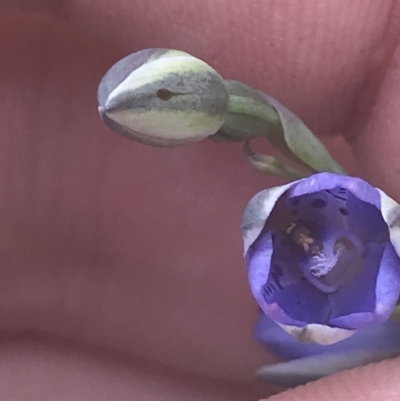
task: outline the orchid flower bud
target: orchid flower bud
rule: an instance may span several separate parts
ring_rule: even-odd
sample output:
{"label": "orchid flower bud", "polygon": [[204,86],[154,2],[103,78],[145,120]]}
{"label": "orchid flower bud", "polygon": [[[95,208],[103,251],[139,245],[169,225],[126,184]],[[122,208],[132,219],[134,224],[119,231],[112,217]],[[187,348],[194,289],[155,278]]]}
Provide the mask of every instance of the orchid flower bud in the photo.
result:
{"label": "orchid flower bud", "polygon": [[208,64],[182,51],[167,49],[146,49],[130,55],[117,62],[105,75],[100,83],[98,90],[99,113],[104,122],[114,131],[146,145],[170,147],[198,141],[207,138],[221,142],[247,141],[259,137],[266,137],[281,155],[296,166],[291,167],[281,160],[276,158],[247,155],[250,164],[263,173],[296,176],[322,171],[346,174],[345,170],[337,163],[319,140],[298,117],[272,97],[243,83],[224,79]]}
{"label": "orchid flower bud", "polygon": [[155,146],[173,146],[201,140],[217,132],[223,124],[228,102],[228,94],[221,76],[206,63],[182,51],[163,49],[148,49],[129,55],[115,64],[103,77],[98,90],[99,112],[104,122],[113,130],[139,142]]}
{"label": "orchid flower bud", "polygon": [[[283,186],[263,190],[251,199],[243,215],[242,226],[250,287],[263,315],[256,329],[256,337],[279,355],[287,359],[312,358],[287,365],[279,365],[263,368],[260,374],[267,380],[278,382],[290,372],[287,384],[296,383],[293,373],[297,370],[297,384],[320,377],[323,371],[331,372],[355,366],[392,355],[400,354],[400,324],[390,320],[399,298],[400,290],[400,229],[400,206],[382,191],[373,187],[362,179],[329,173],[319,173]],[[310,373],[317,365],[320,369]]]}

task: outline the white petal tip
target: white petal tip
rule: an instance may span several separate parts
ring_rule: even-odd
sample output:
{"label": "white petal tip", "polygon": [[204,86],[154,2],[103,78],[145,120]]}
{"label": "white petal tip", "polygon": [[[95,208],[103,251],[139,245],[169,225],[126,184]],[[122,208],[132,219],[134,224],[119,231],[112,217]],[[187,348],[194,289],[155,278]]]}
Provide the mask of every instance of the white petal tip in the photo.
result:
{"label": "white petal tip", "polygon": [[281,324],[277,322],[278,325],[282,327],[285,331],[297,339],[298,341],[306,343],[314,343],[322,345],[330,345],[346,339],[353,335],[357,331],[353,330],[349,330],[338,328],[333,328],[325,325],[317,324],[310,324],[304,327],[299,327]]}

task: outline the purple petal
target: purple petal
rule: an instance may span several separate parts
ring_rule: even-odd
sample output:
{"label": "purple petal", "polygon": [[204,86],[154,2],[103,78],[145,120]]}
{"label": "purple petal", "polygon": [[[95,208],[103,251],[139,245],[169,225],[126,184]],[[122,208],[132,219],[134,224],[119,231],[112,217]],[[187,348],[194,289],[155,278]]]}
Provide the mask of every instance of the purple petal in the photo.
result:
{"label": "purple petal", "polygon": [[338,187],[334,188],[294,197],[291,196],[293,189],[285,202],[293,214],[304,220],[313,221],[320,224],[348,230],[359,237],[362,242],[367,243],[385,240],[389,237],[388,229],[380,211],[373,205],[360,200],[344,187]]}
{"label": "purple petal", "polygon": [[391,244],[373,244],[368,247],[365,257],[365,266],[360,276],[349,285],[340,289],[335,293],[330,295],[332,310],[332,317],[329,324],[336,326],[349,329],[355,329],[372,323],[385,321],[391,315],[399,297],[400,289],[400,261]]}
{"label": "purple petal", "polygon": [[[326,293],[331,293],[337,291],[339,287],[356,279],[365,264],[362,255],[364,248],[356,236],[347,231],[335,228],[331,226],[319,226],[319,232],[316,238],[318,243],[323,244],[323,253],[319,255],[309,255],[299,259],[299,266],[309,281],[317,288]],[[339,244],[342,246],[338,249]]]}
{"label": "purple petal", "polygon": [[293,322],[276,303],[268,302],[266,298],[265,287],[268,281],[270,272],[273,249],[273,242],[271,232],[267,232],[258,238],[254,245],[249,248],[249,251],[246,257],[248,268],[248,277],[251,290],[254,297],[264,312],[280,321],[295,325],[301,325],[303,322]]}
{"label": "purple petal", "polygon": [[259,237],[258,240],[250,247],[246,256],[246,260],[248,267],[248,276],[250,287],[255,298],[261,307],[265,306],[266,302],[263,295],[264,287],[268,280],[271,264],[273,249],[273,241],[271,231]]}
{"label": "purple petal", "polygon": [[[288,246],[282,235],[276,233],[273,243],[274,250],[271,263],[272,265],[269,278],[265,288],[265,292],[264,296],[268,303],[272,303],[276,302],[279,306],[291,320],[284,321],[278,320],[284,324],[293,324],[292,321],[302,322],[302,325],[312,322],[315,323],[326,324],[330,313],[328,300],[327,296],[308,281],[299,268],[298,262],[295,254],[287,251]],[[277,320],[275,316],[271,313],[270,317]]]}
{"label": "purple petal", "polygon": [[272,318],[278,320],[279,316],[274,313],[274,309],[268,306],[277,304],[287,317],[285,320],[279,319],[279,322],[284,324],[302,326],[310,322],[320,324],[327,324],[330,312],[329,305],[326,295],[306,281],[301,281],[285,287],[274,292],[273,296],[267,298],[269,305],[265,308],[265,312]]}
{"label": "purple petal", "polygon": [[352,336],[347,339],[331,345],[323,345],[300,342],[293,337],[284,330],[275,322],[263,314],[255,328],[255,338],[266,346],[269,351],[282,358],[288,360],[306,357],[313,355],[325,354],[358,350],[367,349],[379,351],[400,348],[400,323],[389,320],[383,323],[375,324],[360,329]]}
{"label": "purple petal", "polygon": [[305,279],[295,262],[280,240],[279,236],[273,241],[272,234],[268,232],[260,237],[254,244],[248,254],[249,280],[253,295],[264,312],[270,317],[284,324],[302,326],[310,322],[326,324],[330,314],[328,298],[324,293],[320,291]]}
{"label": "purple petal", "polygon": [[346,286],[342,286],[338,291],[329,296],[331,302],[332,314],[329,324],[350,329],[355,329],[374,322],[374,313],[376,301],[375,289],[378,273],[381,263],[385,245],[381,245],[374,244],[369,246],[365,255],[364,267],[358,278]]}
{"label": "purple petal", "polygon": [[383,218],[380,210],[379,210],[370,203],[360,201],[357,197],[350,193],[349,192],[347,199],[347,217],[349,228],[363,243],[369,243],[374,242],[387,241],[389,237],[389,233],[388,228]]}
{"label": "purple petal", "polygon": [[312,221],[326,226],[330,225],[342,229],[347,228],[347,216],[340,212],[346,209],[346,201],[347,199],[341,196],[336,196],[327,191],[321,191],[294,197],[292,196],[292,192],[291,190],[288,197],[286,200],[286,204],[295,216],[307,221]]}
{"label": "purple petal", "polygon": [[371,204],[380,209],[380,195],[377,189],[373,187],[365,181],[359,178],[329,173],[320,173],[312,175],[308,178],[299,181],[289,190],[289,199],[291,198],[326,190],[334,189],[336,187],[345,188],[351,192],[356,197],[360,200]]}

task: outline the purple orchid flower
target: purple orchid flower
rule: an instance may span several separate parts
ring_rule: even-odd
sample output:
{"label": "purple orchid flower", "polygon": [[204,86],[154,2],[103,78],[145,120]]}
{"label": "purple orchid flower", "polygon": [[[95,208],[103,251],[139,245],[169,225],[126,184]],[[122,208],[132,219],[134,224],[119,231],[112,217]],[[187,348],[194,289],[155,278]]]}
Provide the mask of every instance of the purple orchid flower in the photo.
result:
{"label": "purple orchid flower", "polygon": [[292,183],[262,191],[252,198],[243,215],[242,228],[245,246],[245,256],[251,290],[264,315],[256,327],[256,338],[266,345],[279,356],[294,361],[264,368],[260,373],[265,379],[290,386],[300,384],[332,372],[385,357],[400,349],[400,324],[388,320],[396,307],[400,291],[400,206],[383,192],[361,179],[329,173],[320,173]]}

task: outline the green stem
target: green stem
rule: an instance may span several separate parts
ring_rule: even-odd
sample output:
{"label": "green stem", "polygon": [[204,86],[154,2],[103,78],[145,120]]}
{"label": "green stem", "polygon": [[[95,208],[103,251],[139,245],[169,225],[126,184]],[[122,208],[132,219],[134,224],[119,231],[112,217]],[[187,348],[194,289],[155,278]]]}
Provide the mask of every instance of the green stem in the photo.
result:
{"label": "green stem", "polygon": [[226,114],[224,123],[213,139],[217,140],[240,141],[247,141],[259,137],[266,137],[273,146],[286,158],[300,167],[305,168],[313,172],[321,172],[326,171],[341,174],[346,174],[345,170],[330,154],[323,144],[308,128],[300,119],[284,106],[271,97],[240,82],[225,80],[224,82],[229,95]]}

